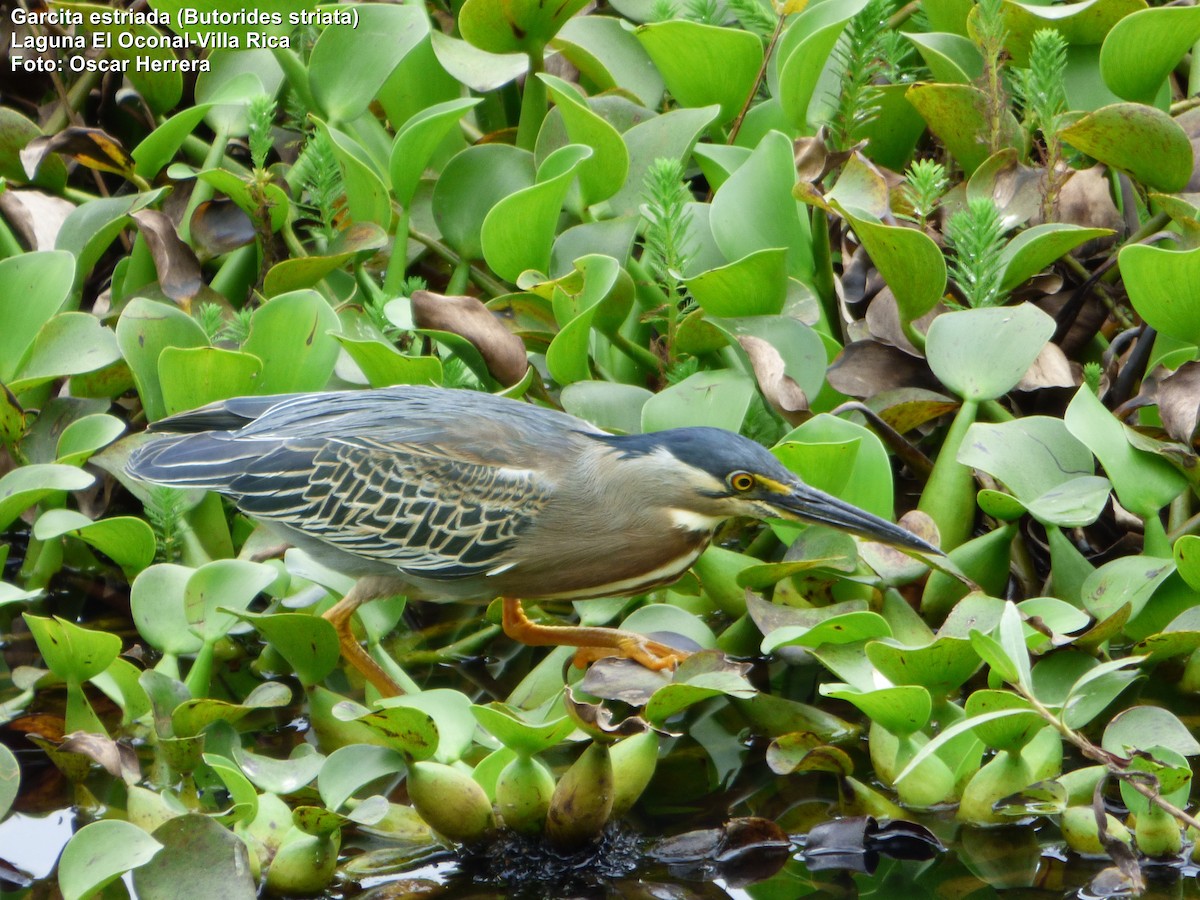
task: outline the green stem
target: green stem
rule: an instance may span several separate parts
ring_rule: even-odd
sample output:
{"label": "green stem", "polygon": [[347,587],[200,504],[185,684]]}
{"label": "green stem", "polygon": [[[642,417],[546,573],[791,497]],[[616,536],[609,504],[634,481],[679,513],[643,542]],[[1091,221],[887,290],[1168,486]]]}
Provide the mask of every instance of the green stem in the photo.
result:
{"label": "green stem", "polygon": [[619,331],[606,335],[615,348],[623,353],[639,365],[653,372],[658,372],[661,367],[661,361],[654,353],[631,340]]}
{"label": "green stem", "polygon": [[500,626],[488,625],[476,632],[466,636],[440,649],[407,653],[402,658],[405,664],[411,666],[417,665],[422,666],[435,665],[458,661],[465,657],[476,655],[502,632]]}
{"label": "green stem", "polygon": [[[433,236],[410,227],[410,236],[435,253],[439,257],[456,266],[464,261],[448,246]],[[483,290],[493,297],[510,293],[509,287],[477,267],[470,267],[470,278]]]}
{"label": "green stem", "polygon": [[386,273],[383,286],[384,292],[390,297],[395,297],[400,295],[407,269],[407,251],[410,214],[408,207],[401,207],[397,215],[393,246]]}
{"label": "green stem", "polygon": [[213,667],[215,641],[206,640],[199,651],[187,676],[185,683],[192,698],[202,698],[208,695]]}
{"label": "green stem", "polygon": [[285,48],[274,48],[272,52],[275,59],[281,68],[288,83],[303,107],[308,110],[316,110],[317,106],[309,86],[308,72],[300,56],[292,50]]}
{"label": "green stem", "polygon": [[1170,559],[1173,554],[1172,546],[1167,536],[1160,516],[1155,512],[1144,519],[1144,542],[1143,553],[1147,556]]}
{"label": "green stem", "polygon": [[958,462],[956,456],[968,430],[978,415],[978,402],[964,400],[944,440],[917,507],[933,518],[940,532],[942,550],[947,552],[964,542],[970,535],[974,521],[974,478],[970,468]]}
{"label": "green stem", "polygon": [[525,81],[516,144],[519,148],[533,151],[538,133],[546,115],[548,104],[546,84],[537,76],[544,71],[543,47],[539,44],[528,50],[529,67]]}
{"label": "green stem", "polygon": [[471,274],[470,260],[460,259],[455,266],[447,286],[447,295],[461,295],[466,290]]}
{"label": "green stem", "polygon": [[841,342],[844,342],[838,313],[832,255],[829,237],[829,220],[824,210],[815,206],[811,208],[810,227],[814,259],[813,286],[818,298],[818,304],[823,322],[818,322],[817,327]]}

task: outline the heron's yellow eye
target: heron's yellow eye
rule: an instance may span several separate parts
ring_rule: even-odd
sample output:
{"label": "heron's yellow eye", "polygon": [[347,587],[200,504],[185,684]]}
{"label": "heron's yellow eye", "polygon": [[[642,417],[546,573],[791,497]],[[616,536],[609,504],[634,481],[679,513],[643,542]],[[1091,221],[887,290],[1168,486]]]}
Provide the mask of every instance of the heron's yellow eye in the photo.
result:
{"label": "heron's yellow eye", "polygon": [[738,471],[729,476],[729,484],[735,490],[741,492],[746,492],[753,488],[755,484],[755,477],[748,472]]}

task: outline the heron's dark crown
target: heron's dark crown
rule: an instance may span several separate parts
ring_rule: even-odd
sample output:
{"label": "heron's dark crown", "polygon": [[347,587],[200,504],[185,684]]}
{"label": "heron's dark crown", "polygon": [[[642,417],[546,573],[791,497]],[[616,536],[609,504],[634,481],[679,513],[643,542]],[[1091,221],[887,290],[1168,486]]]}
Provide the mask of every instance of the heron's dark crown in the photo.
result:
{"label": "heron's dark crown", "polygon": [[723,481],[730,473],[741,470],[764,475],[785,483],[795,478],[775,458],[768,450],[755,442],[732,432],[717,428],[703,426],[679,428],[637,435],[595,435],[596,438],[610,444],[628,458],[646,455],[662,450],[668,452],[682,463],[706,472]]}

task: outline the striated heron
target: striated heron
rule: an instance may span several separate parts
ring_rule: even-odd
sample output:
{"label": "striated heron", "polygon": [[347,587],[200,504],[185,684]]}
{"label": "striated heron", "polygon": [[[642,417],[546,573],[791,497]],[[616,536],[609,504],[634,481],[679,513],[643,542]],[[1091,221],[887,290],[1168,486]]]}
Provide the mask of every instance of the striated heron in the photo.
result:
{"label": "striated heron", "polygon": [[612,435],[568,414],[484,393],[426,387],[400,386],[376,390],[248,397],[222,401],[154,423],[152,431],[175,432],[134,451],[126,468],[137,479],[177,487],[216,490],[232,498],[240,510],[270,526],[332,568],[360,578],[353,589],[325,614],[337,630],[344,657],[386,696],[398,689],[353,637],[349,617],[365,601],[402,593],[421,599],[502,600],[505,634],[527,645],[573,645],[593,655],[623,655],[655,669],[674,665],[688,654],[631,632],[610,628],[536,625],[526,617],[520,599],[576,599],[636,594],[674,581],[697,559],[722,521],[735,516],[808,521],[832,526],[920,554],[941,555],[939,550],[901,527],[806,485],[757,443],[727,431],[702,426],[625,436]]}

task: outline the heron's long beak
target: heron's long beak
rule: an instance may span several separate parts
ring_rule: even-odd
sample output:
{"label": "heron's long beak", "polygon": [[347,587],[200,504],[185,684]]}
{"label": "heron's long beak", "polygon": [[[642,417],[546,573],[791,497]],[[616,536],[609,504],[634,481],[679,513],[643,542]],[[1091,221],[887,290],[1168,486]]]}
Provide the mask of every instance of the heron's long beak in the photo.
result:
{"label": "heron's long beak", "polygon": [[902,527],[839,499],[800,482],[795,482],[789,495],[772,498],[770,502],[786,518],[827,525],[905,550],[943,557],[941,550]]}

